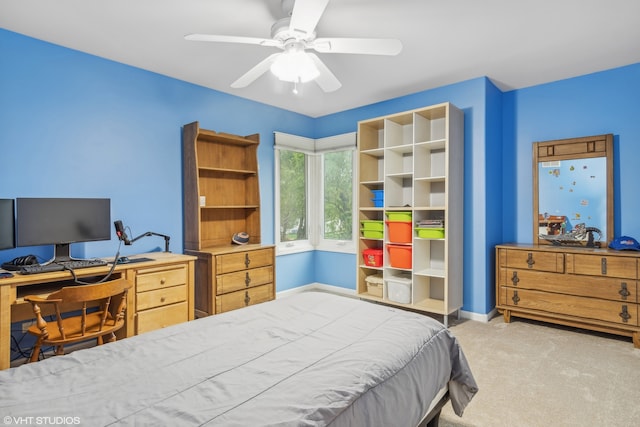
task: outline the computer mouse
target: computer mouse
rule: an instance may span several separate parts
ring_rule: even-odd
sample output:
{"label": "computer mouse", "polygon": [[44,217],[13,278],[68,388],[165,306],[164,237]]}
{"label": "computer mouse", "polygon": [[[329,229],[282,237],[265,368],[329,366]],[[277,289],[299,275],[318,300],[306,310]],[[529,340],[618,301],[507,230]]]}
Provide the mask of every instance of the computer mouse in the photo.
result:
{"label": "computer mouse", "polygon": [[119,257],[117,261],[118,264],[125,264],[130,262],[130,259],[128,257],[124,256],[120,257]]}

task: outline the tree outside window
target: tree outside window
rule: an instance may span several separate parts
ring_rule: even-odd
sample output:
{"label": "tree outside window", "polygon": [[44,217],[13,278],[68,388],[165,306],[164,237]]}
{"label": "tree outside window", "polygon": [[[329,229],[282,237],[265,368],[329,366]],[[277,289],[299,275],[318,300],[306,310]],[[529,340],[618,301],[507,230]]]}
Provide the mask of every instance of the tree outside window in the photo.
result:
{"label": "tree outside window", "polygon": [[325,153],[324,156],[323,180],[324,198],[323,210],[324,216],[323,233],[324,239],[337,240],[352,240],[353,232],[352,210],[353,192],[353,175],[352,166],[353,150],[340,151]]}
{"label": "tree outside window", "polygon": [[308,239],[307,228],[307,155],[300,152],[285,150],[279,150],[280,160],[280,241],[285,242]]}

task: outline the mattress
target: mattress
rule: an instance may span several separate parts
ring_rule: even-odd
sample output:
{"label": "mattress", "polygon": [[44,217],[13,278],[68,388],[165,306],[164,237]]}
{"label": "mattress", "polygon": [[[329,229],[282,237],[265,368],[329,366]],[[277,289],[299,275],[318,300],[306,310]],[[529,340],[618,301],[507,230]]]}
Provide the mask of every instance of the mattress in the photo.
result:
{"label": "mattress", "polygon": [[78,351],[0,372],[0,415],[17,419],[66,420],[78,425],[105,426],[175,425],[268,426],[416,426],[440,392],[447,387],[455,413],[461,416],[477,389],[470,367],[455,337],[440,323],[429,317],[386,306],[320,292],[304,292],[269,302],[165,328],[89,349]]}

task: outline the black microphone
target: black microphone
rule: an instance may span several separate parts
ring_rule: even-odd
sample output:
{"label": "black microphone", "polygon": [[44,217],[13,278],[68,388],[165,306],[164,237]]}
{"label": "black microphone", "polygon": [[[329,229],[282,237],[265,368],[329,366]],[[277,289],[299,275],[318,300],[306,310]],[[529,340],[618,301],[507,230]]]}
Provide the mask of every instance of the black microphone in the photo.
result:
{"label": "black microphone", "polygon": [[131,243],[125,231],[123,224],[121,220],[117,220],[113,222],[115,227],[117,238],[118,236],[119,240],[123,241],[125,245],[131,245]]}

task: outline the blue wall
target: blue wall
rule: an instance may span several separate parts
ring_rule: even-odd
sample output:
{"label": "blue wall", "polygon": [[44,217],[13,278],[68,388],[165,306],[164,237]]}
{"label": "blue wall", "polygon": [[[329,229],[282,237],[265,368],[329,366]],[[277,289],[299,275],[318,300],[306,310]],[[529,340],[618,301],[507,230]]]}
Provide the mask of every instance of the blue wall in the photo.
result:
{"label": "blue wall", "polygon": [[[464,310],[485,314],[495,306],[495,296],[493,281],[493,246],[501,241],[500,215],[502,192],[486,191],[487,186],[501,182],[501,158],[500,151],[502,143],[501,126],[501,93],[487,78],[479,78],[370,105],[317,119],[316,130],[318,137],[353,131],[357,130],[357,121],[449,101],[464,111],[465,120],[465,158],[464,183],[465,187],[464,210]],[[345,272],[334,269],[327,272],[329,283],[337,282],[344,277]],[[349,273],[349,284],[355,283],[355,258]],[[327,255],[320,252],[317,256],[319,265]]]}
{"label": "blue wall", "polygon": [[640,239],[640,222],[638,218],[640,203],[636,186],[640,180],[640,169],[637,162],[640,156],[640,63],[628,66],[506,93],[503,95],[505,128],[504,137],[504,163],[508,171],[505,175],[504,199],[505,211],[503,236],[506,241],[532,242],[533,205],[532,158],[531,142],[611,133],[614,135],[615,235],[630,235]]}
{"label": "blue wall", "polygon": [[[449,101],[465,112],[465,191],[464,310],[484,314],[494,308],[493,245],[506,241],[532,242],[532,200],[531,145],[533,141],[608,133],[614,133],[616,173],[616,232],[640,237],[640,224],[635,220],[640,202],[633,189],[640,170],[634,163],[640,156],[640,64],[510,92],[502,93],[486,78],[479,78],[358,108],[315,119],[67,49],[0,29],[0,145],[3,155],[3,166],[0,170],[0,198],[33,197],[109,197],[112,201],[112,219],[122,219],[135,236],[149,230],[171,235],[171,251],[182,252],[181,126],[197,119],[203,128],[238,134],[261,133],[259,153],[262,213],[262,238],[265,243],[274,243],[274,183],[273,130],[316,138],[355,131],[359,120]],[[319,251],[278,257],[276,264],[277,289],[282,290],[318,281],[354,290],[356,256]],[[113,256],[119,245],[114,235],[110,241],[73,246],[75,256]],[[162,249],[163,241],[149,236],[122,250],[128,254]],[[20,248],[0,252],[0,262],[30,252],[48,258],[51,248]]]}
{"label": "blue wall", "polygon": [[[182,201],[181,126],[198,119],[202,128],[237,134],[261,133],[259,153],[263,242],[274,243],[273,180],[273,130],[304,135],[312,135],[314,121],[309,117],[240,98],[8,32],[0,29],[0,141],[4,163],[0,171],[0,197],[110,197],[112,205],[112,219],[120,219],[131,228],[131,237],[150,231],[171,235],[172,252],[182,252]],[[71,245],[74,256],[112,256],[119,245],[114,233],[111,241]],[[163,239],[145,238],[121,251],[126,254],[163,249]],[[20,248],[0,253],[3,262],[23,253],[36,253],[47,260],[53,248]]]}

